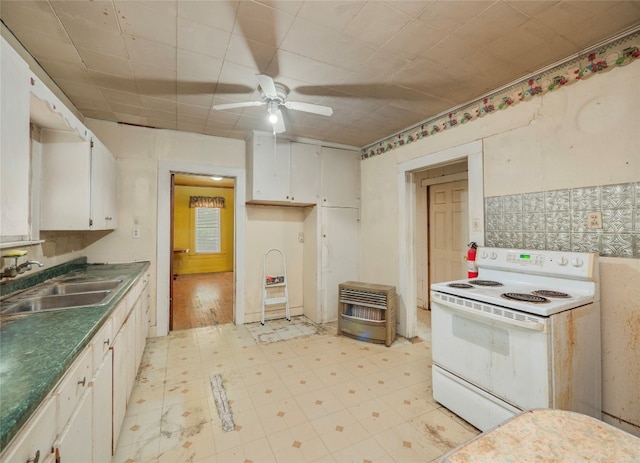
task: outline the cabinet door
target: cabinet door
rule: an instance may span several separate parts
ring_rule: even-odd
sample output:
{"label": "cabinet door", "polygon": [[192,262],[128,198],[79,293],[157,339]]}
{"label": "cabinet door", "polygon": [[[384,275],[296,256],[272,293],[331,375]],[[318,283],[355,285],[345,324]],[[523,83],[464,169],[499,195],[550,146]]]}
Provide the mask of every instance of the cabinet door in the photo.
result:
{"label": "cabinet door", "polygon": [[90,203],[91,199],[90,176],[91,155],[90,148],[90,142],[81,139],[73,133],[46,129],[42,129],[41,133],[42,149],[42,162],[41,209],[40,226],[42,230],[88,230],[90,226]]}
{"label": "cabinet door", "polygon": [[93,359],[91,347],[87,347],[74,363],[72,367],[68,370],[60,384],[55,390],[58,402],[58,410],[57,423],[58,429],[62,429],[67,423],[77,406],[80,399],[89,388],[89,384],[93,375],[92,362]]}
{"label": "cabinet door", "polygon": [[143,291],[134,308],[134,312],[136,324],[135,351],[135,358],[136,372],[137,370],[137,366],[140,364],[146,343],[146,313],[144,301],[145,295]]}
{"label": "cabinet door", "polygon": [[358,281],[359,277],[358,264],[359,222],[359,210],[352,208],[339,208],[321,207],[322,221],[321,285],[322,289],[323,317],[322,323],[338,320],[338,285],[346,281]]}
{"label": "cabinet door", "polygon": [[52,447],[57,434],[56,421],[56,402],[55,397],[48,397],[30,419],[25,427],[10,444],[0,461],[4,463],[35,461],[36,455],[39,455],[40,462],[44,460],[46,456],[52,454]]}
{"label": "cabinet door", "polygon": [[107,352],[102,363],[98,369],[92,381],[92,415],[93,445],[92,454],[94,463],[108,462],[111,461],[112,449],[112,367],[112,352]]}
{"label": "cabinet door", "polygon": [[30,100],[29,79],[30,75],[28,66],[22,59],[7,43],[4,39],[0,38],[0,102],[0,167],[0,236],[25,236],[29,234],[29,189],[30,161],[29,138],[29,105]]}
{"label": "cabinet door", "polygon": [[128,387],[130,371],[130,366],[133,361],[132,355],[129,351],[128,337],[129,335],[129,328],[132,324],[127,320],[123,325],[118,334],[115,338],[112,346],[113,356],[113,376],[112,380],[113,396],[113,413],[112,417],[113,441],[112,451],[115,452],[121,428],[126,414],[128,395]]}
{"label": "cabinet door", "polygon": [[116,161],[108,149],[98,139],[92,139],[91,156],[91,213],[92,225],[91,229],[95,230],[110,229],[115,229],[117,225],[116,206],[117,208],[117,172]]}
{"label": "cabinet door", "polygon": [[320,159],[319,146],[315,145],[294,142],[290,142],[290,200],[296,203],[315,204],[318,202],[319,190],[319,175]]}
{"label": "cabinet door", "polygon": [[321,155],[321,194],[323,206],[344,207],[360,207],[360,152],[341,149],[323,147]]}
{"label": "cabinet door", "polygon": [[251,170],[251,179],[248,183],[249,192],[247,199],[261,201],[289,201],[289,177],[290,155],[290,144],[288,140],[274,139],[274,135],[253,133],[252,148],[249,152],[249,166]]}
{"label": "cabinet door", "polygon": [[83,463],[92,461],[92,442],[93,438],[92,427],[92,392],[91,388],[87,388],[67,425],[63,429],[55,445],[60,457],[60,461],[66,463]]}

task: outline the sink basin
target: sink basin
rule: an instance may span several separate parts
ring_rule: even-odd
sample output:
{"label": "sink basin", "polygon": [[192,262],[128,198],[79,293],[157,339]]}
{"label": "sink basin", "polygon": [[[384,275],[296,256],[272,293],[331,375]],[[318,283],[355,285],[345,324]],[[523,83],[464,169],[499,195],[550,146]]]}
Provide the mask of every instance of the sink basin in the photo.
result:
{"label": "sink basin", "polygon": [[103,280],[101,281],[75,282],[76,283],[59,283],[43,289],[39,294],[43,296],[48,295],[58,295],[67,294],[84,293],[89,292],[111,290],[120,285],[121,280]]}
{"label": "sink basin", "polygon": [[88,306],[101,303],[108,298],[111,291],[104,290],[99,291],[69,294],[41,296],[14,302],[15,303],[1,304],[6,307],[0,310],[0,314],[10,314],[42,311],[75,307]]}
{"label": "sink basin", "polygon": [[31,298],[54,295],[72,294],[99,291],[109,291],[119,286],[123,280],[92,280],[94,281],[72,282],[57,282],[44,284],[17,295],[10,298],[7,302],[14,302],[18,300],[33,299]]}

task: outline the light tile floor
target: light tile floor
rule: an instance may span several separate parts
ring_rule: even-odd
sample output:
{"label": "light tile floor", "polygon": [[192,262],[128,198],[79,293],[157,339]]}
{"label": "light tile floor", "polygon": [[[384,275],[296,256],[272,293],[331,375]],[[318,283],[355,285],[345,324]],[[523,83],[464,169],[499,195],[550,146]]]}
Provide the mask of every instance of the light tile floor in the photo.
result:
{"label": "light tile floor", "polygon": [[[318,327],[301,316],[290,321],[269,321],[264,325],[224,325],[173,332],[168,336],[148,340],[139,374],[134,387],[113,463],[164,462],[230,463],[373,462],[432,462],[451,449],[480,432],[432,400],[429,312],[419,310],[419,339],[397,338],[389,348],[336,335],[335,324]],[[232,431],[223,433],[209,378],[220,373],[236,427]]]}

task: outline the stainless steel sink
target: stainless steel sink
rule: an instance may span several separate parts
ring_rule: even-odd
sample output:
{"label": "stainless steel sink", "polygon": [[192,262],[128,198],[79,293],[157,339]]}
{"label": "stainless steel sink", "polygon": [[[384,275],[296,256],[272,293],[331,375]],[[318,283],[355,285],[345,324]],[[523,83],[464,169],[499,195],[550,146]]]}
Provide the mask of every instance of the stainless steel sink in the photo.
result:
{"label": "stainless steel sink", "polygon": [[42,311],[55,310],[95,305],[107,303],[112,297],[116,295],[119,288],[124,283],[124,279],[100,279],[83,277],[85,278],[61,279],[54,279],[0,301],[0,315],[38,312]]}
{"label": "stainless steel sink", "polygon": [[55,295],[72,294],[99,291],[112,290],[117,287],[122,283],[122,280],[99,280],[95,281],[75,282],[66,283],[66,282],[53,284],[25,293],[18,297],[22,298],[31,297],[35,295],[40,296]]}
{"label": "stainless steel sink", "polygon": [[111,293],[108,289],[101,291],[86,292],[71,294],[51,295],[41,296],[20,300],[3,302],[0,306],[0,314],[11,314],[44,311],[58,309],[79,307],[100,304],[107,301]]}

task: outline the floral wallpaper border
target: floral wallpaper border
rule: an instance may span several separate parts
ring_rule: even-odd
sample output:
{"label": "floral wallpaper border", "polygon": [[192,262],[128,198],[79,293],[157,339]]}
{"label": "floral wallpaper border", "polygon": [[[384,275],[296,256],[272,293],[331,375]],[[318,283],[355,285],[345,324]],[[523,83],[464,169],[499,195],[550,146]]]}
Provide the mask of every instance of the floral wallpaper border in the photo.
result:
{"label": "floral wallpaper border", "polygon": [[640,58],[640,31],[636,30],[628,35],[596,48],[553,68],[547,70],[535,76],[517,83],[484,98],[454,110],[446,115],[442,115],[362,149],[361,158],[365,159],[380,155],[402,146],[456,127],[487,115],[496,111],[506,109],[521,102],[530,100],[536,96],[540,96],[589,77],[630,63]]}

